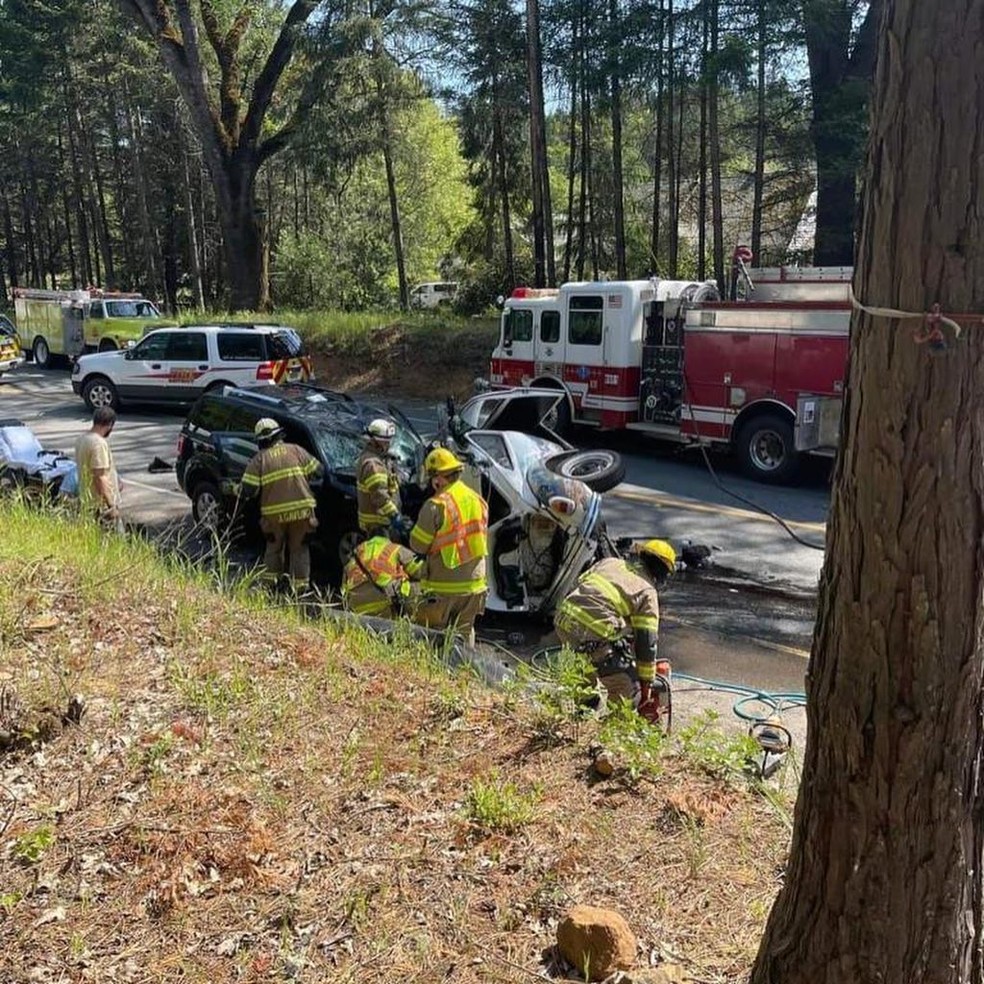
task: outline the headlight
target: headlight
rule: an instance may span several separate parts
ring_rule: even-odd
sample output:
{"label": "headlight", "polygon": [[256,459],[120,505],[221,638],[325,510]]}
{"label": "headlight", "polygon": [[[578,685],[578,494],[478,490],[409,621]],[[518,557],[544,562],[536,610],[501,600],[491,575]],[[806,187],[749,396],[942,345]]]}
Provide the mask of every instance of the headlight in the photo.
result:
{"label": "headlight", "polygon": [[72,376],[76,376],[80,375],[81,371],[81,367],[77,360],[72,364]]}

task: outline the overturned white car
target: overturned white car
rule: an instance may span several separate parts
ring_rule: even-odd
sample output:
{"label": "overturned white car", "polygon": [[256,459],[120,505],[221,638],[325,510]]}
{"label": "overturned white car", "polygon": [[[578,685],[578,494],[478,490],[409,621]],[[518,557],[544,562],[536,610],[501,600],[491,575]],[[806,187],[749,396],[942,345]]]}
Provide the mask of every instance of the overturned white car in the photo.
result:
{"label": "overturned white car", "polygon": [[546,426],[563,394],[555,390],[519,389],[478,395],[457,410],[451,404],[441,419],[436,440],[449,446],[467,465],[463,480],[482,494],[489,504],[489,591],[486,610],[551,614],[587,566],[616,550],[604,531],[601,493],[615,487],[624,478],[624,466],[618,454],[607,450],[576,451]]}

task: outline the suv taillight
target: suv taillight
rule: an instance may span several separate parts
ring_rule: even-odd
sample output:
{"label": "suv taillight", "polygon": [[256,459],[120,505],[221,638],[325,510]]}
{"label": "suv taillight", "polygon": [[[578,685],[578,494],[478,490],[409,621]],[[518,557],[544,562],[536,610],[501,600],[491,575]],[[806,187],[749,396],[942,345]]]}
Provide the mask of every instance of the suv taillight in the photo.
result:
{"label": "suv taillight", "polygon": [[179,434],[176,445],[176,454],[179,458],[183,453],[185,442],[185,438],[184,434]]}
{"label": "suv taillight", "polygon": [[256,380],[273,380],[274,362],[265,362],[258,364],[256,372]]}

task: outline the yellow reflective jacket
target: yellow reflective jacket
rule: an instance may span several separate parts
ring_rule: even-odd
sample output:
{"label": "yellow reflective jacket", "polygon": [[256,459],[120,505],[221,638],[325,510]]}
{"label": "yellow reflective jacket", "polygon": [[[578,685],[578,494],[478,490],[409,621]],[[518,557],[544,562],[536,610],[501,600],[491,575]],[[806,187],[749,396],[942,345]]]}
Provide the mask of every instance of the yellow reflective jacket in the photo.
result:
{"label": "yellow reflective jacket", "polygon": [[657,651],[659,623],[659,606],[657,591],[650,582],[635,572],[621,558],[605,558],[592,566],[579,580],[575,587],[558,608],[554,620],[556,630],[570,638],[585,641],[613,641],[632,634],[639,679],[652,682]]}
{"label": "yellow reflective jacket", "polygon": [[487,590],[486,573],[488,506],[482,497],[458,480],[426,502],[410,535],[410,548],[426,557],[426,570],[422,585],[424,592],[436,595],[466,595],[482,593]]}
{"label": "yellow reflective jacket", "polygon": [[344,570],[342,588],[343,602],[348,609],[359,614],[372,614],[385,615],[392,614],[392,600],[386,588],[398,581],[397,591],[405,598],[410,597],[410,580],[418,578],[423,571],[423,560],[408,549],[381,536],[375,536],[359,544]]}
{"label": "yellow reflective jacket", "polygon": [[323,471],[321,463],[302,448],[293,444],[282,442],[258,451],[249,462],[241,480],[244,492],[259,492],[261,517],[283,523],[309,518],[314,514],[316,504],[308,480]]}
{"label": "yellow reflective jacket", "polygon": [[388,527],[390,523],[401,511],[399,484],[394,462],[371,447],[367,447],[359,457],[356,470],[358,523],[361,530],[369,534]]}

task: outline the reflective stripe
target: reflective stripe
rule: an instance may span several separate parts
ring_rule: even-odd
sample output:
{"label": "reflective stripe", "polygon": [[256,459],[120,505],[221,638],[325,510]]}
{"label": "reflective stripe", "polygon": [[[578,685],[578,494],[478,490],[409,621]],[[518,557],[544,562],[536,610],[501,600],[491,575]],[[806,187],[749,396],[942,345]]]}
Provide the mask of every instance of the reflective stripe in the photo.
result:
{"label": "reflective stripe", "polygon": [[391,612],[391,604],[389,599],[383,598],[378,601],[350,604],[349,607],[352,612],[362,615],[373,615]]}
{"label": "reflective stripe", "polygon": [[580,583],[596,588],[612,605],[617,614],[626,619],[630,617],[630,607],[628,602],[617,588],[600,574],[594,572],[590,572],[582,578]]}
{"label": "reflective stripe", "polygon": [[288,522],[307,518],[314,512],[314,500],[299,499],[277,504],[261,506],[261,515],[265,517],[273,517],[282,522]]}
{"label": "reflective stripe", "polygon": [[417,553],[427,553],[429,548],[435,537],[435,535],[424,530],[419,526],[415,526],[411,534],[411,546]]}
{"label": "reflective stripe", "polygon": [[425,580],[421,582],[424,594],[429,594],[446,596],[476,594],[486,591],[487,585],[485,577],[468,581],[433,581]]}
{"label": "reflective stripe", "polygon": [[657,617],[652,615],[632,615],[630,619],[631,626],[635,629],[646,629],[651,631],[657,633],[659,629],[659,621]]}
{"label": "reflective stripe", "polygon": [[[444,508],[442,526],[431,540],[427,553],[440,553],[442,561],[447,568],[454,569],[474,560],[487,556],[487,507],[485,501],[457,482],[446,491],[434,497],[433,501]],[[458,495],[462,496],[464,502],[458,502]],[[474,514],[477,506],[478,514]]]}
{"label": "reflective stripe", "polygon": [[619,628],[610,624],[607,620],[596,618],[580,607],[570,599],[565,599],[562,603],[556,617],[557,621],[561,623],[566,619],[570,619],[585,628],[594,635],[606,641],[613,641],[621,637],[622,633]]}
{"label": "reflective stripe", "polygon": [[381,472],[371,474],[364,480],[357,481],[357,487],[362,491],[368,492],[379,486],[387,486],[389,479],[387,474]]}

